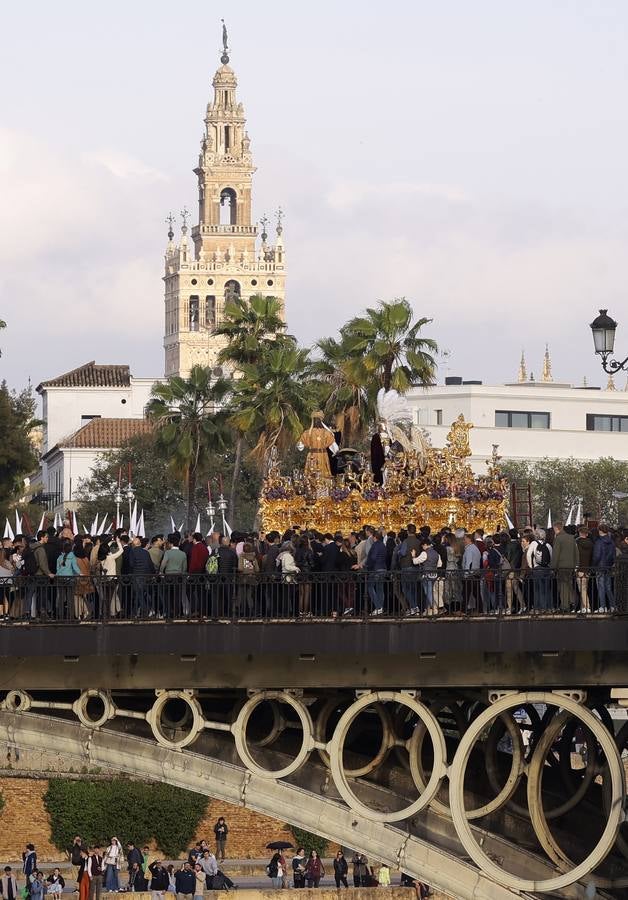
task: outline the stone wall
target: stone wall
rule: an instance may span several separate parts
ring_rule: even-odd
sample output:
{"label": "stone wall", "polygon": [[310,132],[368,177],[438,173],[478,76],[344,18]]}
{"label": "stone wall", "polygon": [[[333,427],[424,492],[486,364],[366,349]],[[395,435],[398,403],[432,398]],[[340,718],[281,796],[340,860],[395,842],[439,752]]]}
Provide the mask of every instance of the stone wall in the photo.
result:
{"label": "stone wall", "polygon": [[[0,815],[0,863],[19,861],[25,844],[30,841],[35,845],[39,859],[43,862],[61,859],[60,851],[50,842],[50,822],[42,800],[49,784],[46,778],[0,777],[0,791],[6,803]],[[251,810],[210,799],[194,840],[205,838],[212,844],[214,839],[213,827],[219,816],[224,816],[229,827],[227,855],[232,858],[256,859],[268,857],[266,846],[270,841],[283,840],[293,841],[292,835],[282,822]],[[328,853],[334,853],[338,846],[330,843]]]}

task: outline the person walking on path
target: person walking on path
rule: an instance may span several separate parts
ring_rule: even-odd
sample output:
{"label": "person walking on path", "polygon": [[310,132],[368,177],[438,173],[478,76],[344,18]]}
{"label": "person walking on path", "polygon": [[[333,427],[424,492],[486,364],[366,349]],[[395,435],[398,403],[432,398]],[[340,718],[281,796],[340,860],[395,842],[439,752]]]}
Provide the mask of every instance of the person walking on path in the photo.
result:
{"label": "person walking on path", "polygon": [[346,888],[348,888],[347,876],[348,872],[348,863],[341,849],[340,851],[339,849],[333,862],[335,883],[338,890],[342,884]]}
{"label": "person walking on path", "polygon": [[225,860],[225,848],[227,837],[229,830],[225,819],[221,815],[218,819],[214,827],[214,831],[216,843],[216,859],[223,861]]}
{"label": "person walking on path", "polygon": [[275,852],[267,867],[267,875],[271,878],[273,889],[278,890],[282,889],[283,883],[284,870],[281,861],[282,858],[279,852]]}

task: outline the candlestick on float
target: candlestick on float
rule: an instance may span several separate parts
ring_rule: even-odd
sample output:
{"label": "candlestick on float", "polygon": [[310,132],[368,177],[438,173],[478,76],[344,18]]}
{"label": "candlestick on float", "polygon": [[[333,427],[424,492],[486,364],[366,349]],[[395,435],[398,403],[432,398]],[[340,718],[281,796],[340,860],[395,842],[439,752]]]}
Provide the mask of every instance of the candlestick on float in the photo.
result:
{"label": "candlestick on float", "polygon": [[220,496],[217,501],[217,506],[218,510],[221,514],[223,526],[223,534],[227,535],[227,525],[226,521],[225,514],[228,504],[223,495],[221,490]]}

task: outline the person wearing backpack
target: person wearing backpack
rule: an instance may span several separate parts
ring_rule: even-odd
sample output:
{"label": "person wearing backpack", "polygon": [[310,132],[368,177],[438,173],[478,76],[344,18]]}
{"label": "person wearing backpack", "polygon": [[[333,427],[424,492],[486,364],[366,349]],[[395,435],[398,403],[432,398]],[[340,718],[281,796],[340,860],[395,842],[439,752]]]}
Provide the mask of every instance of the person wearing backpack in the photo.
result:
{"label": "person wearing backpack", "polygon": [[48,538],[46,531],[39,531],[36,538],[31,538],[23,555],[23,574],[29,577],[26,587],[26,611],[30,613],[31,620],[37,618],[39,613],[47,612],[49,588],[43,579],[47,577],[51,581],[55,575],[50,571],[44,545]]}
{"label": "person wearing backpack", "polygon": [[546,535],[544,529],[538,529],[527,550],[528,563],[530,567],[534,586],[534,609],[540,612],[546,612],[552,609],[552,571],[551,567],[552,551],[550,545],[545,541]]}
{"label": "person wearing backpack", "polygon": [[238,558],[238,569],[237,608],[240,616],[246,611],[253,617],[255,613],[254,593],[256,584],[256,577],[259,572],[259,564],[254,549],[253,544],[246,542],[243,546],[243,551]]}

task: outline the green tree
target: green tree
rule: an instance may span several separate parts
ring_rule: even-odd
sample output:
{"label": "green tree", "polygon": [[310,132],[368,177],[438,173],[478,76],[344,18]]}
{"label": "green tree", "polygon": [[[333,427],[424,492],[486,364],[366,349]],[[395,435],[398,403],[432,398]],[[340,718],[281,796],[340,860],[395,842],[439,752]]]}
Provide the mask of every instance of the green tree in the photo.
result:
{"label": "green tree", "polygon": [[35,401],[31,389],[25,389],[19,392],[10,391],[3,381],[0,385],[0,516],[5,516],[9,508],[24,491],[24,477],[37,467],[37,456],[31,438],[31,432],[39,423],[35,418]]}
{"label": "green tree", "polygon": [[342,433],[344,442],[351,445],[357,440],[361,439],[374,416],[373,398],[366,389],[370,379],[362,354],[354,354],[349,350],[347,338],[341,335],[340,341],[334,338],[324,338],[317,342],[319,357],[313,362],[313,371],[320,381],[322,405],[328,417],[333,417]]}
{"label": "green tree", "polygon": [[314,378],[308,350],[287,344],[267,348],[260,353],[256,364],[241,365],[241,376],[235,383],[233,389],[233,404],[229,422],[236,430],[249,435],[255,444],[251,454],[262,469],[273,446],[285,451],[296,441],[319,399],[318,385]]}
{"label": "green tree", "polygon": [[434,354],[439,350],[435,341],[421,336],[420,331],[433,320],[423,317],[414,322],[412,305],[403,297],[389,302],[381,301],[376,308],[367,308],[364,315],[353,318],[341,330],[347,351],[353,356],[363,356],[363,363],[366,371],[377,386],[388,390],[392,388],[404,394],[411,386],[433,384],[436,367]]}
{"label": "green tree", "polygon": [[[267,351],[281,344],[296,345],[294,337],[286,334],[281,303],[276,297],[256,294],[247,301],[240,298],[231,299],[225,304],[222,323],[216,328],[215,334],[227,338],[227,344],[219,351],[218,362],[240,372],[243,365],[252,366]],[[246,432],[236,429],[235,454],[229,496],[228,520],[232,523],[235,519],[238,485],[241,475],[243,450],[246,439]]]}
{"label": "green tree", "polygon": [[224,379],[213,380],[211,367],[193,366],[187,379],[176,376],[153,386],[152,395],[147,408],[147,416],[155,422],[157,438],[172,469],[181,473],[186,493],[186,520],[189,528],[192,524],[197,483],[207,458],[212,454],[223,452],[230,442],[231,435],[227,423],[227,412],[223,404],[229,390],[229,383]]}

